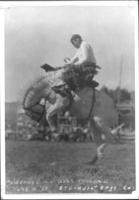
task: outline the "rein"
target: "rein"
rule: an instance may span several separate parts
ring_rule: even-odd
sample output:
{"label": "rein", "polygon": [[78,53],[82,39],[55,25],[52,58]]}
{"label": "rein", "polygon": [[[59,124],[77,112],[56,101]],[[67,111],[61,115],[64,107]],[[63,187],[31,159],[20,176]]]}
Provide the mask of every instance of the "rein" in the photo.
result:
{"label": "rein", "polygon": [[96,100],[95,92],[95,88],[93,88],[92,102],[91,106],[90,111],[86,120],[88,123],[92,115],[93,110]]}

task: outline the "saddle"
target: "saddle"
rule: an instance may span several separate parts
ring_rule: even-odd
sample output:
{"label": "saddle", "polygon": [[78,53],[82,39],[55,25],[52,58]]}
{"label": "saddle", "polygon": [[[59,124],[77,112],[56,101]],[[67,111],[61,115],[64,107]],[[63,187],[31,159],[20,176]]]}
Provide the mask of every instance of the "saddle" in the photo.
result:
{"label": "saddle", "polygon": [[[70,87],[65,84],[57,86],[52,87],[52,88],[55,92],[60,94],[61,96],[65,97],[70,95],[71,96],[72,96]],[[85,85],[91,87],[92,88],[96,88],[99,84],[99,83],[93,80],[89,82]]]}
{"label": "saddle", "polygon": [[[71,66],[67,68],[69,69],[65,71],[62,76],[62,80],[63,80],[65,84],[60,85],[56,86],[53,86],[52,88],[55,92],[60,94],[61,96],[66,97],[66,96],[71,98],[72,96],[71,91],[76,91],[77,88],[78,90],[83,88],[86,86],[90,86],[88,87],[94,88],[98,86],[99,84],[99,83],[93,80],[94,75],[97,74],[97,70],[95,69],[99,69],[101,68],[94,63],[92,63],[87,62],[77,66],[71,65]],[[40,67],[47,72],[54,71],[61,69],[61,67],[59,68],[55,68],[47,64],[45,64]]]}

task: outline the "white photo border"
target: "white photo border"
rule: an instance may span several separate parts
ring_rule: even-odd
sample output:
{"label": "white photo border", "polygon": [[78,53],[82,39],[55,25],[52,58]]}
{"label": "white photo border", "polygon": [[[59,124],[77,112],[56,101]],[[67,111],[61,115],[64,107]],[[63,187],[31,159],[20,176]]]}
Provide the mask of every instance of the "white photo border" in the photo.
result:
{"label": "white photo border", "polygon": [[[138,112],[139,110],[139,81],[138,58],[138,1],[46,1],[11,1],[3,2],[5,1],[1,2],[0,3],[0,55],[1,79],[0,77],[1,85],[0,83],[1,89],[1,109],[0,107],[1,113],[1,195],[2,199],[138,199],[139,197],[139,179],[137,179],[137,177],[139,177],[139,163],[139,156],[137,156],[137,152],[139,152],[139,123],[137,123],[137,120],[139,116]],[[13,195],[5,193],[5,137],[5,59],[4,54],[5,50],[4,39],[5,41],[4,35],[5,37],[4,30],[4,25],[5,9],[10,8],[8,7],[37,6],[64,6],[62,5],[69,6],[75,5],[78,6],[129,6],[134,7],[135,30],[135,121],[136,119],[135,128],[135,134],[136,142],[135,140],[136,161],[136,191],[135,191],[131,194],[93,194],[83,194],[85,193],[79,194],[59,194],[61,193],[55,194],[17,194]]]}

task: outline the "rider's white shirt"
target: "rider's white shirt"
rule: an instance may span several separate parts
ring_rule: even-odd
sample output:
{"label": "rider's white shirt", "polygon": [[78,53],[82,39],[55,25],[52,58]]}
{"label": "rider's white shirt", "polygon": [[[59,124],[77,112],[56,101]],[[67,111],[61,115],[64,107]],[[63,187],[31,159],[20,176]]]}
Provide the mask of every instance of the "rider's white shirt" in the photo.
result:
{"label": "rider's white shirt", "polygon": [[[91,46],[91,45],[84,41],[83,40],[79,49],[78,49],[73,59],[78,58],[78,61],[73,64],[77,65],[75,64],[81,64],[86,61],[87,62],[88,62],[96,63],[96,60],[94,55],[93,50]],[[50,85],[55,86],[62,85],[64,83],[62,79],[61,78],[62,74],[64,70],[65,69],[62,69],[55,72],[52,72],[53,75],[51,77],[52,84]]]}
{"label": "rider's white shirt", "polygon": [[83,40],[79,49],[77,49],[77,51],[73,59],[78,58],[78,60],[73,64],[82,64],[84,62],[89,62],[96,63],[96,61],[93,50],[91,46],[91,45],[84,41]]}

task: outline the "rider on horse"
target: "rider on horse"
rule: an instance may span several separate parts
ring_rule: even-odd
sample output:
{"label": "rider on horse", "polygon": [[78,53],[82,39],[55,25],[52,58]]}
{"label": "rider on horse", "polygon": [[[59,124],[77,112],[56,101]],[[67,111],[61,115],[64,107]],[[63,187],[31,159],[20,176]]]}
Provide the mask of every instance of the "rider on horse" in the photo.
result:
{"label": "rider on horse", "polygon": [[64,82],[73,90],[79,89],[87,85],[95,87],[99,84],[92,80],[94,76],[97,72],[96,69],[101,67],[96,65],[96,60],[94,55],[93,50],[90,44],[89,44],[83,40],[82,39],[80,35],[76,34],[74,34],[71,38],[71,42],[73,46],[77,49],[77,51],[75,55],[72,59],[66,58],[64,60],[66,63],[65,67],[67,68],[63,74],[62,79],[63,77]]}
{"label": "rider on horse", "polygon": [[77,51],[75,55],[72,59],[66,58],[64,60],[66,64],[63,68],[65,69],[60,79],[59,83],[55,83],[53,87],[53,89],[56,93],[56,99],[55,103],[51,105],[46,114],[46,118],[50,127],[52,131],[55,131],[55,127],[53,124],[52,118],[57,112],[64,105],[65,101],[66,100],[62,101],[61,94],[64,98],[65,97],[77,99],[79,98],[75,91],[77,91],[85,86],[95,87],[99,84],[93,80],[94,75],[97,74],[97,70],[95,69],[100,68],[100,67],[96,65],[96,60],[94,56],[93,50],[90,44],[82,40],[81,36],[77,34],[74,34],[71,38],[71,42],[73,46],[77,49]]}
{"label": "rider on horse", "polygon": [[63,60],[68,64],[70,64],[79,65],[85,62],[96,63],[96,59],[95,59],[93,51],[91,45],[86,42],[82,40],[81,36],[77,34],[74,34],[71,38],[71,42],[73,46],[77,49],[77,51],[75,55],[72,59],[66,58]]}

